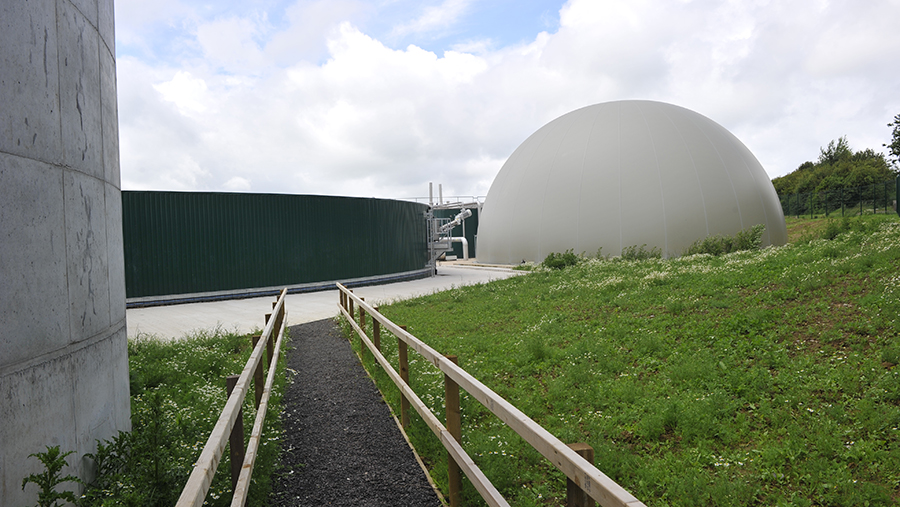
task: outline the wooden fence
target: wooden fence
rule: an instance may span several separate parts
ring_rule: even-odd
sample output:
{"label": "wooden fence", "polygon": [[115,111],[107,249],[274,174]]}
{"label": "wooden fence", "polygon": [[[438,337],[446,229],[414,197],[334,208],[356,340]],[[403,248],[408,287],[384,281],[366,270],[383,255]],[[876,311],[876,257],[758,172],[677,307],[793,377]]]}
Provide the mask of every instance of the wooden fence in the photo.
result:
{"label": "wooden fence", "polygon": [[[382,315],[374,308],[341,284],[337,284],[340,298],[339,309],[358,334],[363,345],[370,350],[376,359],[401,392],[401,425],[405,427],[409,424],[408,409],[411,404],[448,451],[449,498],[452,507],[460,506],[461,470],[465,474],[487,503],[493,507],[509,505],[461,446],[461,417],[459,405],[460,386],[519,435],[567,476],[569,483],[568,499],[570,507],[592,505],[594,499],[603,507],[636,507],[645,505],[592,465],[593,451],[584,444],[565,444],[457,365],[455,356],[445,357]],[[412,348],[445,374],[445,391],[446,427],[409,386],[408,347]],[[399,374],[380,352],[381,329],[386,329],[398,338]],[[372,339],[368,337],[365,330],[367,316],[372,319]]]}
{"label": "wooden fence", "polygon": [[[285,301],[287,289],[283,289],[278,299],[273,305],[273,312],[266,315],[266,325],[261,335],[253,338],[253,350],[241,374],[228,378],[228,400],[200,455],[176,505],[178,507],[198,507],[203,504],[227,443],[230,447],[232,483],[233,487],[232,507],[241,507],[245,503],[263,429],[270,394],[274,379],[286,322]],[[245,452],[242,413],[241,408],[249,388],[251,376],[254,380],[257,414],[249,441]],[[265,352],[267,358],[268,372],[263,384],[264,366],[262,358]]]}

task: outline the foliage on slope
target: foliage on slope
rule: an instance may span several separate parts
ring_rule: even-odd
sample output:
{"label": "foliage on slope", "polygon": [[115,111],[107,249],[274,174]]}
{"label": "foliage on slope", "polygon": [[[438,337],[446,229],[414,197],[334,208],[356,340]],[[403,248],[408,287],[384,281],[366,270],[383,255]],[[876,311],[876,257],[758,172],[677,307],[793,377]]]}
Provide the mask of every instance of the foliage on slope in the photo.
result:
{"label": "foliage on slope", "polygon": [[[594,259],[560,270],[542,270],[512,279],[458,289],[380,307],[384,314],[443,353],[459,356],[459,364],[565,442],[587,442],[596,449],[597,467],[649,505],[889,505],[900,500],[900,334],[900,221],[887,215],[831,224],[832,239],[811,239],[781,247],[718,256],[696,255],[676,259],[612,262]],[[473,399],[463,395],[464,446],[513,505],[558,505],[564,497],[564,477]],[[443,413],[443,376],[428,363],[411,353],[411,385],[438,415]],[[446,482],[445,452],[420,421],[408,432],[441,486]],[[367,362],[395,411],[399,397],[370,358]],[[396,341],[382,337],[386,356],[396,363]],[[467,502],[477,503],[477,493],[467,485]]]}

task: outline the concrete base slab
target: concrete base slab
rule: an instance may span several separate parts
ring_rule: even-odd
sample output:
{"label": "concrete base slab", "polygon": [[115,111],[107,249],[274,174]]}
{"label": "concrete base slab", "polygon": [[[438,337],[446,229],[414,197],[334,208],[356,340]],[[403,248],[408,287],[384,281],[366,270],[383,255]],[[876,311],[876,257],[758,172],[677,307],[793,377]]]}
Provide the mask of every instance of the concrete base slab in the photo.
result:
{"label": "concrete base slab", "polygon": [[[146,334],[169,339],[178,339],[199,330],[220,329],[245,334],[264,327],[264,315],[271,312],[273,297],[256,298],[127,309],[128,338]],[[438,266],[438,276],[390,284],[354,288],[354,293],[365,298],[367,302],[378,304],[401,300],[429,294],[461,286],[488,282],[524,273],[500,266],[478,267],[470,264],[465,266],[443,263]],[[318,292],[288,295],[286,301],[289,326],[336,316],[338,301],[337,289]]]}

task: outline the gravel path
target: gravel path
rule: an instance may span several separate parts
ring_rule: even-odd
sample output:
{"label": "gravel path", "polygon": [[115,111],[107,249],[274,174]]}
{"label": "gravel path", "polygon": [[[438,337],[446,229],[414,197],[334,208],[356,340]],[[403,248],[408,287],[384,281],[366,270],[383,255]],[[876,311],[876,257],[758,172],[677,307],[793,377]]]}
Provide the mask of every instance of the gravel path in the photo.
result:
{"label": "gravel path", "polygon": [[274,481],[271,504],[278,506],[395,506],[438,507],[442,505],[399,430],[380,394],[361,366],[356,355],[333,321],[328,319],[290,327],[291,347],[287,352],[288,382],[285,389],[282,423],[285,431],[281,461],[283,467]]}

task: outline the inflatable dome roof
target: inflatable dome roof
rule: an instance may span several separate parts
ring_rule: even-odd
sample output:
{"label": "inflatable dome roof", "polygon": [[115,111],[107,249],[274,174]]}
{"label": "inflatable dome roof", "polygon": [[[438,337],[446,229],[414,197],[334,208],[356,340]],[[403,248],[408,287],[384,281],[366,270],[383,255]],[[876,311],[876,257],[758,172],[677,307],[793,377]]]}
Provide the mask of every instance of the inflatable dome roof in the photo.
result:
{"label": "inflatable dome roof", "polygon": [[728,130],[703,115],[675,105],[653,101],[629,100],[596,104],[567,113],[537,130],[514,151],[497,175],[487,195],[480,219],[476,255],[481,262],[513,264],[525,261],[541,262],[549,253],[572,249],[576,253],[618,255],[627,247],[659,248],[665,257],[679,256],[695,241],[713,235],[731,235],[758,224],[764,224],[763,246],[786,244],[787,236],[782,208],[771,181],[753,154]]}

